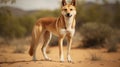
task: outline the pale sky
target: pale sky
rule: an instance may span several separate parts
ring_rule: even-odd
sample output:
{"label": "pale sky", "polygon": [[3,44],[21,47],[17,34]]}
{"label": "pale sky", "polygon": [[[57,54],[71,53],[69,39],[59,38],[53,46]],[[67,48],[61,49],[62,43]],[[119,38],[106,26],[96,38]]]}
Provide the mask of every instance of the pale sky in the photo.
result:
{"label": "pale sky", "polygon": [[[11,4],[9,3],[5,4],[8,6],[11,6],[19,8],[26,10],[30,10],[41,9],[55,9],[59,7],[60,6],[59,1],[61,0],[16,0],[16,3]],[[3,5],[2,3],[1,5]]]}
{"label": "pale sky", "polygon": [[[60,7],[61,4],[60,3],[61,0],[16,0],[16,3],[12,4],[9,3],[5,5],[10,6],[11,6],[19,8],[26,10],[33,10],[46,9],[51,9],[52,10]],[[96,1],[94,0],[85,0],[88,1]],[[0,7],[2,5],[3,7],[3,4],[0,4]],[[111,1],[115,1],[113,0],[108,0]],[[69,1],[70,0],[68,0],[68,1]]]}

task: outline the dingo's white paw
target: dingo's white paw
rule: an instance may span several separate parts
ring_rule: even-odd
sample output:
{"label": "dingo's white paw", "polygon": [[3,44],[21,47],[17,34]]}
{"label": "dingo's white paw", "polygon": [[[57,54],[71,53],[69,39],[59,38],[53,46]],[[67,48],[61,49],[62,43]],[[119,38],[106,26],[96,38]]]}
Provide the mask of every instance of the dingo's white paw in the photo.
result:
{"label": "dingo's white paw", "polygon": [[49,61],[53,61],[52,60],[51,58],[45,58],[45,60]]}
{"label": "dingo's white paw", "polygon": [[68,62],[72,62],[72,60],[69,54],[67,58]]}
{"label": "dingo's white paw", "polygon": [[64,58],[62,58],[61,57],[60,62],[64,62]]}

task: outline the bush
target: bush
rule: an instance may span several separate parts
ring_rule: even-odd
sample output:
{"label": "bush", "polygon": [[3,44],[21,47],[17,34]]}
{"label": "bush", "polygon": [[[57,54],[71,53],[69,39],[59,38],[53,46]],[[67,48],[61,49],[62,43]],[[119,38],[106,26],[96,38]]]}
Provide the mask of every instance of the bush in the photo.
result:
{"label": "bush", "polygon": [[14,16],[9,9],[5,8],[1,8],[3,9],[0,8],[0,31],[1,31],[0,36],[6,39],[8,39],[9,37],[9,39],[13,38],[17,37],[15,38],[23,37],[26,32],[25,28],[22,27],[24,26],[21,26],[18,20],[18,17]]}
{"label": "bush", "polygon": [[58,38],[54,36],[52,36],[52,38],[50,42],[50,46],[57,46],[58,44]]}
{"label": "bush", "polygon": [[21,25],[23,29],[24,27],[26,31],[27,32],[23,34],[26,36],[26,35],[30,35],[30,34],[32,31],[33,26],[36,21],[36,18],[35,17],[30,15],[31,16],[26,16],[19,18],[19,25]]}
{"label": "bush", "polygon": [[117,34],[115,35],[113,35],[108,39],[106,47],[107,47],[107,52],[117,52],[118,50],[118,45],[117,45],[119,42],[118,38],[119,38]]}
{"label": "bush", "polygon": [[[58,38],[57,37],[53,35],[51,41],[50,42],[50,46],[58,46]],[[67,45],[67,41],[65,40],[63,40],[63,46],[66,46]]]}
{"label": "bush", "polygon": [[113,30],[109,25],[98,23],[85,23],[87,24],[83,24],[82,27],[80,27],[79,31],[80,33],[83,37],[83,47],[89,47],[98,46],[102,46],[103,47],[104,42],[105,44],[106,39],[108,39],[111,35],[113,31]]}

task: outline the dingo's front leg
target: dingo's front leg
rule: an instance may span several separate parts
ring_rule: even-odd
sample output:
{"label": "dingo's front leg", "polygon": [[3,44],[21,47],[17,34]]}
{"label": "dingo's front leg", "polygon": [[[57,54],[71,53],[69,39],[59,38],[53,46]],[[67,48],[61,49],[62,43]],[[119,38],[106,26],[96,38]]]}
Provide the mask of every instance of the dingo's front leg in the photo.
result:
{"label": "dingo's front leg", "polygon": [[71,47],[72,41],[73,35],[74,37],[75,29],[72,29],[68,31],[67,38],[67,46],[68,46],[67,50],[68,48],[67,53],[67,58],[68,62],[72,62],[72,60],[70,54]]}
{"label": "dingo's front leg", "polygon": [[63,51],[63,43],[64,37],[59,37],[59,52],[60,58],[60,62],[64,62],[64,58]]}
{"label": "dingo's front leg", "polygon": [[68,48],[66,49],[68,49],[67,54],[67,58],[68,62],[72,62],[72,60],[70,54],[71,46],[72,42],[72,38],[73,37],[69,36],[67,38],[67,44]]}

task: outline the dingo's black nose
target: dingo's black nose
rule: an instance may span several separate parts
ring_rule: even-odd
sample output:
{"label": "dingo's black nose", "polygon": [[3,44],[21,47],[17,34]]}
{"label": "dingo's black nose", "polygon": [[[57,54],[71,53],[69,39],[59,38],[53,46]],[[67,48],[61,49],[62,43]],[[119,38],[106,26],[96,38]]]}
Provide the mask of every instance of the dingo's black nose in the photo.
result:
{"label": "dingo's black nose", "polygon": [[67,13],[66,16],[69,17],[70,17],[70,13]]}
{"label": "dingo's black nose", "polygon": [[66,17],[71,17],[72,16],[69,12],[68,14],[67,12]]}

